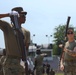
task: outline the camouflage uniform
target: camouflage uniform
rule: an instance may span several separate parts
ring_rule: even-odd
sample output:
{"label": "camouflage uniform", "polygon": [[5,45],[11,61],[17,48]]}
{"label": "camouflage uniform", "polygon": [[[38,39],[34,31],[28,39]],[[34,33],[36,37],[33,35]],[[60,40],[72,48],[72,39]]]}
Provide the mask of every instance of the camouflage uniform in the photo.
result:
{"label": "camouflage uniform", "polygon": [[36,75],[42,75],[43,73],[42,74],[43,68],[43,56],[39,55],[35,58],[36,64]]}
{"label": "camouflage uniform", "polygon": [[[13,57],[6,57],[3,67],[5,67],[3,69],[4,75],[26,75],[24,74],[25,72],[22,66],[20,66],[20,58],[14,58],[13,60]],[[10,67],[10,65],[11,65],[11,66]]]}
{"label": "camouflage uniform", "polygon": [[42,54],[41,50],[39,49],[37,49],[36,53],[37,55],[35,59],[35,65],[36,71],[36,75],[42,75],[43,73],[43,59],[45,55],[46,57],[46,54]]}
{"label": "camouflage uniform", "polygon": [[[65,52],[64,55],[64,68],[65,66],[64,73],[65,71],[64,75],[76,75],[76,57],[72,57],[72,56]],[[72,41],[74,42],[66,42],[65,47],[66,48],[69,50],[70,50],[72,51],[68,53],[72,54],[76,52],[73,52],[73,51],[76,46],[76,41]]]}
{"label": "camouflage uniform", "polygon": [[0,75],[3,75],[3,71],[1,59],[2,55],[0,57]]}
{"label": "camouflage uniform", "polygon": [[3,62],[5,58],[5,49],[2,49],[0,52],[0,75],[3,75]]}
{"label": "camouflage uniform", "polygon": [[[6,50],[6,54],[5,59],[3,63],[3,71],[4,75],[25,75],[24,68],[20,65],[21,55],[21,49],[17,41],[17,39],[14,31],[12,27],[13,26],[8,23],[4,21],[0,20],[0,29],[4,32],[5,46]],[[27,35],[29,39],[29,37],[28,35],[30,34]],[[24,30],[23,28],[22,32]],[[26,35],[25,33],[24,36]],[[26,32],[25,30],[24,32]]]}

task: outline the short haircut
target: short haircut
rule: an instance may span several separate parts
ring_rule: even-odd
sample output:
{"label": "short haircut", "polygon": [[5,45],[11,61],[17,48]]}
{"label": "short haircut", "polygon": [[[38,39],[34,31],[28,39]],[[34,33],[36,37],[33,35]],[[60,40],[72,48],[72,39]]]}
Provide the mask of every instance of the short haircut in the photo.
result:
{"label": "short haircut", "polygon": [[67,32],[71,30],[74,31],[74,28],[73,27],[69,27],[67,31]]}

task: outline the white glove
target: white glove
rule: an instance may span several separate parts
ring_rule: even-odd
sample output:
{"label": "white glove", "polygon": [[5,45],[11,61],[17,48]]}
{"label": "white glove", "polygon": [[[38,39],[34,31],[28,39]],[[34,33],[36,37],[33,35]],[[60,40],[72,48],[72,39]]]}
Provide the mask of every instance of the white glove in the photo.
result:
{"label": "white glove", "polygon": [[12,16],[18,15],[19,17],[19,13],[15,11],[11,11],[13,12],[9,13],[10,16],[14,15]]}

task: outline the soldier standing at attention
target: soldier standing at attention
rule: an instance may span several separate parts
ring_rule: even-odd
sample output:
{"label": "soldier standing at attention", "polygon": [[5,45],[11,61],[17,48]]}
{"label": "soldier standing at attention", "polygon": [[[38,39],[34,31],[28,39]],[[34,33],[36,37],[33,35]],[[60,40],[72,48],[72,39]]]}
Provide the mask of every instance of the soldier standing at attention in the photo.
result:
{"label": "soldier standing at attention", "polygon": [[[5,48],[6,52],[6,54],[3,64],[3,74],[6,75],[25,75],[25,73],[24,69],[20,64],[20,62],[22,58],[22,56],[21,52],[22,52],[20,47],[20,43],[18,43],[17,39],[19,38],[16,38],[16,33],[15,33],[13,25],[8,23],[8,22],[1,20],[0,21],[0,28],[3,32],[4,34],[5,46],[6,50]],[[22,7],[15,7],[17,8],[13,8],[12,11],[16,11],[19,15],[18,19],[19,21],[19,25],[21,26],[21,30],[24,36],[24,43],[26,48],[26,52],[28,53],[28,49],[30,41],[30,32],[22,27],[21,25],[24,23],[25,23],[26,19],[26,15],[27,13],[25,10],[24,12]],[[8,14],[10,13],[6,14],[0,14],[0,18],[8,17],[12,17],[10,16],[13,15],[12,13]],[[12,21],[13,23],[13,19],[11,19]]]}
{"label": "soldier standing at attention", "polygon": [[35,63],[36,75],[42,75],[43,73],[43,59],[45,55],[46,57],[46,54],[42,54],[40,49],[37,49],[36,53],[37,55],[35,59]]}
{"label": "soldier standing at attention", "polygon": [[74,38],[75,34],[74,33],[74,29],[70,27],[69,29],[68,27],[67,36],[68,40],[65,44],[64,49],[64,53],[61,59],[60,64],[60,68],[63,72],[64,70],[64,75],[76,75],[76,40]]}

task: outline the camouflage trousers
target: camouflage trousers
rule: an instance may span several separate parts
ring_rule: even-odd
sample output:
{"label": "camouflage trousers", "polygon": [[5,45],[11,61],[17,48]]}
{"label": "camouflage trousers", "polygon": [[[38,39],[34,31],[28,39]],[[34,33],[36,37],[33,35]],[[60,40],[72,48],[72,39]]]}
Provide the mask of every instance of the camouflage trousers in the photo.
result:
{"label": "camouflage trousers", "polygon": [[64,75],[76,75],[76,62],[75,61],[73,62],[72,60],[71,62],[67,62],[67,64],[65,61],[65,66],[64,69],[65,67],[64,71]]}
{"label": "camouflage trousers", "polygon": [[42,75],[43,74],[42,71],[43,68],[39,66],[37,67],[36,68],[36,75]]}
{"label": "camouflage trousers", "polygon": [[76,75],[76,66],[65,66],[64,75]]}
{"label": "camouflage trousers", "polygon": [[3,69],[1,63],[0,66],[0,75],[3,75]]}
{"label": "camouflage trousers", "polygon": [[2,56],[0,59],[0,75],[3,75],[3,62],[5,58],[5,56]]}
{"label": "camouflage trousers", "polygon": [[20,64],[20,59],[14,58],[6,57],[4,62],[3,65],[3,75],[25,75],[25,73],[24,69]]}

